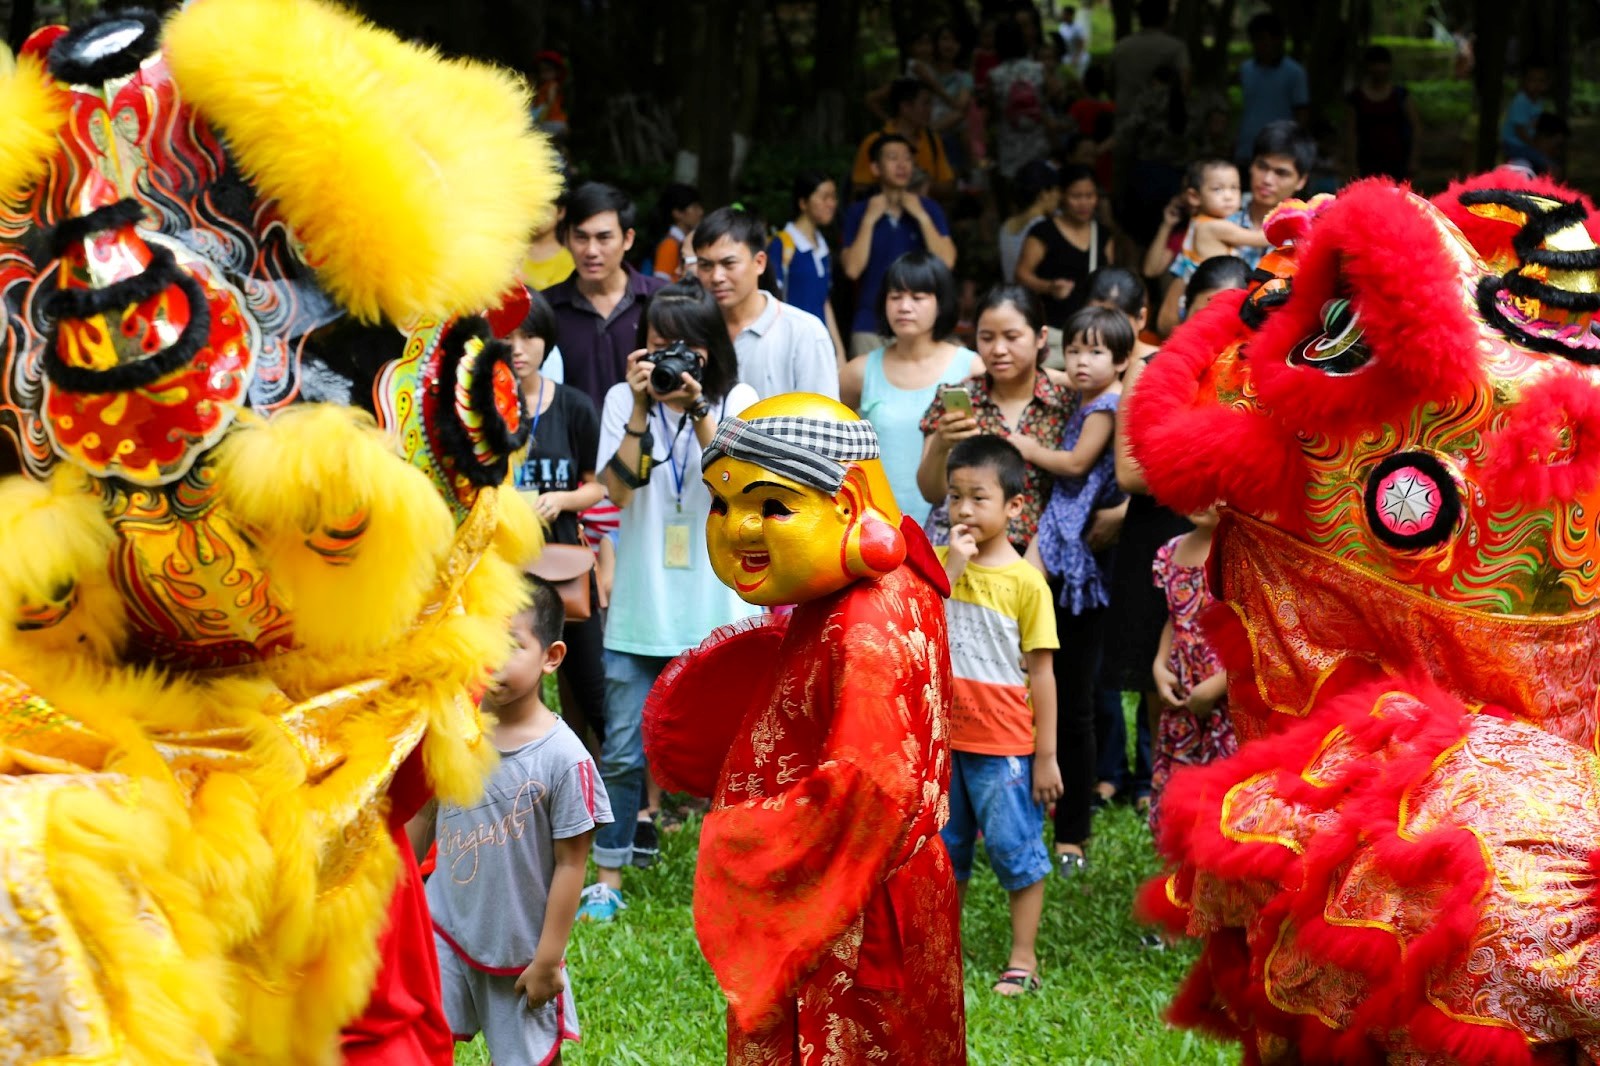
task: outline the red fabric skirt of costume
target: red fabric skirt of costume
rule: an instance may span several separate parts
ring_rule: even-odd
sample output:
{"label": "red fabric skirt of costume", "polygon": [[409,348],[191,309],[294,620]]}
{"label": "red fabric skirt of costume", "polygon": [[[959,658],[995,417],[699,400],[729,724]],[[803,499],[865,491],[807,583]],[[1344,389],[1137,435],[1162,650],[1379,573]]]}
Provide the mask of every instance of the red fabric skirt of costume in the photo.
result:
{"label": "red fabric skirt of costume", "polygon": [[740,1066],[889,1062],[941,1066],[966,1062],[958,897],[949,859],[938,832],[947,818],[949,661],[942,596],[930,580],[908,564],[879,581],[862,581],[830,597],[800,605],[788,618],[720,633],[667,670],[647,710],[647,742],[659,779],[693,786],[667,754],[683,742],[681,725],[694,724],[699,740],[726,752],[701,838],[693,908],[700,945],[729,1000],[728,1062]]}

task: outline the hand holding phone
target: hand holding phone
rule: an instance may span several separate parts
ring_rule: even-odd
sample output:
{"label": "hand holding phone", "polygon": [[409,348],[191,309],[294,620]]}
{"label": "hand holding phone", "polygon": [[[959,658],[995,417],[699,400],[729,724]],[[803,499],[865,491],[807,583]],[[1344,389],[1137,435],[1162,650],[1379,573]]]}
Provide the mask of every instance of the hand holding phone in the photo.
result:
{"label": "hand holding phone", "polygon": [[965,386],[945,386],[940,393],[941,404],[946,412],[959,412],[969,417],[973,416],[973,409],[970,391]]}

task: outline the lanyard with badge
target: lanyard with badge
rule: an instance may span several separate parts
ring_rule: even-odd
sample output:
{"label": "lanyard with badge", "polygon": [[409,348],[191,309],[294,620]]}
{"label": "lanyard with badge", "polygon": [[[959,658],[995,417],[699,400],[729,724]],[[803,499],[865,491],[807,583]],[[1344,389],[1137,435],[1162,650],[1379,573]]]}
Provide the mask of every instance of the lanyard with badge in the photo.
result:
{"label": "lanyard with badge", "polygon": [[534,464],[539,461],[536,456],[537,448],[536,437],[543,410],[546,384],[554,384],[541,379],[539,392],[534,403],[531,418],[526,455],[515,480],[515,487],[518,492],[533,501],[543,489],[542,480],[536,477]]}
{"label": "lanyard with badge", "polygon": [[675,452],[679,440],[691,417],[685,411],[676,430],[672,430],[663,405],[658,403],[656,407],[668,445],[667,459],[674,481],[674,511],[667,516],[665,527],[664,566],[668,569],[691,569],[690,554],[691,533],[689,520],[683,513],[682,501],[687,481],[687,457],[681,465]]}

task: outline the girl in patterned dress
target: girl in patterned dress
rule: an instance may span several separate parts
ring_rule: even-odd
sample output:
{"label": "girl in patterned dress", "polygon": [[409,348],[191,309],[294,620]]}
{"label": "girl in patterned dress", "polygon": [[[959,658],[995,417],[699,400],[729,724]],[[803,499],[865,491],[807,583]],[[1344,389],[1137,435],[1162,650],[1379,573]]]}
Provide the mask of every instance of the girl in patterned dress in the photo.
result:
{"label": "girl in patterned dress", "polygon": [[1106,615],[1109,558],[1090,549],[1086,535],[1093,511],[1119,505],[1125,498],[1115,482],[1113,442],[1121,374],[1128,364],[1135,338],[1131,324],[1120,311],[1087,306],[1066,322],[1065,365],[1079,400],[1056,449],[1011,438],[1027,460],[1056,478],[1028,558],[1047,573],[1057,594],[1057,626],[1061,646],[1054,659],[1057,688],[1057,748],[1065,790],[1056,807],[1054,823],[1058,874],[1068,878],[1082,871],[1098,777],[1095,729],[1095,694]]}
{"label": "girl in patterned dress", "polygon": [[1215,508],[1189,516],[1196,528],[1167,542],[1158,552],[1153,566],[1154,584],[1165,593],[1169,611],[1153,667],[1156,688],[1162,704],[1153,763],[1152,828],[1157,824],[1161,794],[1175,767],[1205,764],[1233,753],[1237,746],[1226,703],[1227,674],[1201,630],[1200,615],[1213,600],[1207,587],[1205,569],[1218,519]]}

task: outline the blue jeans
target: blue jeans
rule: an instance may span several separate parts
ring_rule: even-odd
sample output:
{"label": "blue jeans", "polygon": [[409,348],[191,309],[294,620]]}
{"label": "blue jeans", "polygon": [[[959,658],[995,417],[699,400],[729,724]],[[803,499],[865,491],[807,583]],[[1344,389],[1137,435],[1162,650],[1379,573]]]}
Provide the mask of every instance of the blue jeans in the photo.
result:
{"label": "blue jeans", "polygon": [[949,851],[956,880],[964,883],[970,878],[977,836],[980,830],[991,865],[1003,890],[1013,893],[1038,882],[1049,875],[1053,865],[1043,841],[1044,811],[1032,798],[1033,756],[1000,756],[952,751],[949,795],[950,817],[940,833]]}
{"label": "blue jeans", "polygon": [[611,805],[613,821],[597,828],[593,849],[596,866],[619,870],[631,864],[637,817],[645,802],[644,774],[645,762],[642,733],[642,709],[650,690],[670,659],[637,655],[606,649],[604,653],[605,689],[605,731],[599,767]]}

